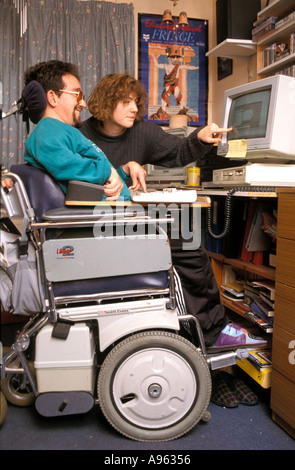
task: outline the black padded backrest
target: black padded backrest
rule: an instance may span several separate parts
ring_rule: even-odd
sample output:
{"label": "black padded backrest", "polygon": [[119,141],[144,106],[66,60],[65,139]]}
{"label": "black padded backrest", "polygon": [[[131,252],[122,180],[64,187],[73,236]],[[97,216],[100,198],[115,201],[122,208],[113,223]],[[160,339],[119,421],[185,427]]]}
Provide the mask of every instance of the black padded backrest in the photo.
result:
{"label": "black padded backrest", "polygon": [[19,165],[15,165],[11,166],[10,171],[20,177],[24,185],[31,204],[35,212],[36,222],[42,222],[42,215],[49,210],[63,207],[65,203],[65,195],[62,190],[53,178],[47,173],[28,164],[23,164]]}

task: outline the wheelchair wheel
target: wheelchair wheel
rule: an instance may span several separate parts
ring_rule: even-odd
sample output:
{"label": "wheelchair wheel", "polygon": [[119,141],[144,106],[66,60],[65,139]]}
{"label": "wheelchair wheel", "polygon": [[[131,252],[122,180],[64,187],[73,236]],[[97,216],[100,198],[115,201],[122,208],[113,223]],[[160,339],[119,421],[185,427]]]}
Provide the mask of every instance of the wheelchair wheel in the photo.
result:
{"label": "wheelchair wheel", "polygon": [[[6,376],[1,382],[2,391],[7,401],[14,405],[25,407],[33,404],[35,400],[35,397],[30,384],[25,375],[20,373],[11,373]],[[29,362],[29,366],[32,372],[33,370],[33,363]]]}
{"label": "wheelchair wheel", "polygon": [[136,334],[124,340],[115,347],[109,354],[102,365],[98,379],[98,397],[101,408],[106,418],[115,429],[124,435],[132,439],[142,441],[166,441],[178,438],[193,428],[204,415],[211,396],[211,378],[208,366],[205,360],[198,350],[187,340],[175,334],[162,331],[150,331]]}
{"label": "wheelchair wheel", "polygon": [[6,417],[7,411],[7,404],[6,399],[4,395],[0,389],[0,426],[2,425]]}

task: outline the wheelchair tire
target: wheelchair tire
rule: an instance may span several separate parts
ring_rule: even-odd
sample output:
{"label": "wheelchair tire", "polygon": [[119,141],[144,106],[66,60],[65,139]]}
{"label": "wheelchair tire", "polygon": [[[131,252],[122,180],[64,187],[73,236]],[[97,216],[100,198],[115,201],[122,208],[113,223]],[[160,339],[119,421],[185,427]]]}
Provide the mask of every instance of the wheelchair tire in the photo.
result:
{"label": "wheelchair tire", "polygon": [[0,426],[2,425],[5,420],[7,412],[7,404],[6,399],[1,390],[0,392]]}
{"label": "wheelchair tire", "polygon": [[[12,373],[7,375],[1,382],[1,388],[4,395],[7,401],[12,404],[17,406],[24,407],[29,406],[33,404],[35,400],[35,396],[33,392],[30,384],[28,380],[24,383],[24,374]],[[29,366],[32,372],[33,370],[33,363],[29,362]]]}
{"label": "wheelchair tire", "polygon": [[166,441],[178,438],[193,428],[203,417],[210,400],[211,392],[211,378],[208,366],[203,356],[189,341],[176,334],[163,331],[146,331],[127,338],[117,345],[110,352],[103,363],[98,378],[98,398],[103,414],[112,426],[120,433],[134,440],[143,441]]}

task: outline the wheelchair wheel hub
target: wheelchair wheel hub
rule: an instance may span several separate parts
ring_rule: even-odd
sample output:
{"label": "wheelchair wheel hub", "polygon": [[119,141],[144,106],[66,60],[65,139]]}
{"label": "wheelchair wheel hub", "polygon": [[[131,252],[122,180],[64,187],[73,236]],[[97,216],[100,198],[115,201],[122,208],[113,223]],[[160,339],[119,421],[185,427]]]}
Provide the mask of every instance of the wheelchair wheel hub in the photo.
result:
{"label": "wheelchair wheel hub", "polygon": [[159,398],[162,392],[162,386],[156,383],[152,383],[148,388],[148,393],[151,398]]}
{"label": "wheelchair wheel hub", "polygon": [[[197,386],[193,372],[189,364],[175,351],[155,347],[144,349],[132,354],[122,362],[114,377],[113,386],[114,400],[120,413],[131,422],[137,426],[142,426],[148,429],[170,426],[181,419],[193,405],[197,392]],[[127,394],[130,400],[125,400]]]}

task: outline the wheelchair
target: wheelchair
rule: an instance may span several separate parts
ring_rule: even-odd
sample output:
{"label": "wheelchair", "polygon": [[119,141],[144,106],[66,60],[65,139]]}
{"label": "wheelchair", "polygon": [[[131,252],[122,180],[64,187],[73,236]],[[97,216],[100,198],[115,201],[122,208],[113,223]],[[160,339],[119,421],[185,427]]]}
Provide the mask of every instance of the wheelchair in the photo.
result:
{"label": "wheelchair", "polygon": [[[132,205],[115,209],[107,205],[91,208],[65,206],[65,195],[55,181],[46,173],[29,165],[14,165],[4,176],[13,180],[13,187],[7,191],[1,187],[1,200],[7,214],[6,222],[21,221],[18,236],[18,252],[21,258],[26,257],[28,244],[33,247],[40,297],[34,312],[20,306],[20,313],[29,315],[28,321],[17,335],[15,341],[3,354],[1,369],[1,392],[2,414],[6,413],[5,400],[20,406],[33,404],[40,415],[50,417],[84,413],[99,405],[106,419],[118,432],[131,439],[141,441],[166,441],[178,438],[191,430],[200,420],[208,421],[211,415],[207,410],[211,395],[211,370],[232,365],[246,352],[241,350],[212,354],[207,353],[200,325],[194,316],[180,315],[177,308],[172,260],[168,235],[162,227],[160,219],[132,212]],[[185,335],[185,326],[189,323],[194,336]],[[24,293],[31,297],[29,286]],[[172,223],[168,215],[164,223]]]}

